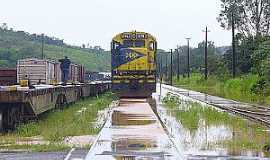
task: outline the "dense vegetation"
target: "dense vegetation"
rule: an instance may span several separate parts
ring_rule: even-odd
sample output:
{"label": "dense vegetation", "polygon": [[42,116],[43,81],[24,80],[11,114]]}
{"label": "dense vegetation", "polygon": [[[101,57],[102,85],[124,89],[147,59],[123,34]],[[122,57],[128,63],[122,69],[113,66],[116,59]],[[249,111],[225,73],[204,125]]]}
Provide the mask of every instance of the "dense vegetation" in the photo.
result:
{"label": "dense vegetation", "polygon": [[259,76],[250,74],[246,75],[243,75],[233,79],[228,77],[226,78],[222,78],[222,79],[219,77],[211,74],[207,81],[206,79],[205,81],[203,74],[193,73],[190,78],[183,78],[181,77],[178,81],[176,77],[174,77],[174,85],[182,87],[188,89],[194,90],[212,95],[216,95],[222,97],[230,99],[232,99],[244,102],[261,104],[270,106],[270,96],[268,95],[264,95],[258,94],[255,92],[253,90],[257,83]]}
{"label": "dense vegetation", "polygon": [[64,57],[64,56],[68,56],[74,63],[83,64],[86,68],[86,70],[93,71],[110,71],[110,54],[108,51],[104,51],[101,47],[98,46],[92,47],[88,45],[87,48],[84,44],[82,47],[74,46],[69,45],[64,43],[64,41],[53,37],[44,36],[35,34],[30,34],[26,32],[22,31],[15,31],[11,28],[8,28],[6,24],[2,24],[0,28],[0,67],[15,67],[18,59],[27,58],[33,58],[31,57],[41,58],[42,41],[44,41],[44,54],[45,58],[52,59],[60,59]]}
{"label": "dense vegetation", "polygon": [[[256,0],[247,1],[241,0],[237,1],[227,0],[221,0],[221,10],[217,19],[224,29],[232,29],[233,25],[236,31],[235,37],[236,55],[236,77],[232,77],[232,47],[216,47],[213,42],[208,42],[208,64],[209,78],[207,81],[202,78],[198,78],[198,74],[203,74],[205,69],[204,62],[204,50],[205,42],[199,43],[197,47],[191,49],[190,62],[191,72],[197,75],[187,80],[179,80],[177,83],[181,85],[187,85],[193,89],[226,97],[235,99],[256,102],[262,102],[269,105],[270,89],[270,15],[270,1]],[[182,74],[185,78],[187,74],[187,46],[178,46],[177,49],[180,55],[180,62],[177,61],[177,52],[174,52],[173,61],[173,74],[177,74],[177,64],[180,63],[180,74]],[[169,77],[170,65],[166,65],[164,61],[168,55],[168,64],[170,61],[168,54],[163,54],[160,50],[158,57],[159,65],[162,58],[164,64],[160,67],[164,76],[168,78]],[[233,85],[231,89],[235,89],[237,93],[228,96],[223,92],[231,88],[226,87],[228,83]],[[241,98],[238,96],[242,94]],[[251,101],[250,97],[253,97]]]}

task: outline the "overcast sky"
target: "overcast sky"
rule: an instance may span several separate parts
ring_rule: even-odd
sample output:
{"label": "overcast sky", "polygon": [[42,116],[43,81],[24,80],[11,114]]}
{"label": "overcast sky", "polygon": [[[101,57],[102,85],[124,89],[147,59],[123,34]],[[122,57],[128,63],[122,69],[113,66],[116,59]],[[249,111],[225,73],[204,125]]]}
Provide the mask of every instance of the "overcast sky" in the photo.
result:
{"label": "overcast sky", "polygon": [[100,45],[104,48],[109,49],[111,38],[119,32],[135,30],[148,32],[154,35],[158,39],[159,48],[166,49],[175,48],[177,44],[181,45],[186,44],[185,37],[191,37],[191,44],[195,46],[204,39],[204,34],[202,31],[207,25],[211,31],[208,39],[214,41],[217,46],[224,45],[230,45],[230,32],[222,29],[216,19],[220,9],[220,0],[1,0],[0,11],[0,23],[7,23],[16,30],[23,30],[32,33],[44,33],[50,36],[54,36],[65,40],[66,43],[80,45],[83,43],[93,45]]}

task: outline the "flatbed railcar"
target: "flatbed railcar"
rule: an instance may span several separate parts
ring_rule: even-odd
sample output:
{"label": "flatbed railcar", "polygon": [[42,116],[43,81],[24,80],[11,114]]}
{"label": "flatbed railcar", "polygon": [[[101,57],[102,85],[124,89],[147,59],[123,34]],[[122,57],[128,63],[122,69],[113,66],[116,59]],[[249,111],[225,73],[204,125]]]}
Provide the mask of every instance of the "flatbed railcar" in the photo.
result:
{"label": "flatbed railcar", "polygon": [[34,120],[38,118],[38,116],[47,111],[54,109],[62,109],[66,105],[74,102],[82,98],[97,95],[109,90],[111,86],[111,82],[109,81],[103,82],[94,82],[86,84],[70,85],[65,86],[39,85],[35,85],[35,89],[30,89],[27,87],[13,86],[9,86],[0,88],[0,131],[13,130],[17,124],[31,120]]}
{"label": "flatbed railcar", "polygon": [[112,90],[120,95],[120,97],[132,97],[136,98],[143,97],[149,97],[156,89],[156,60],[157,46],[157,42],[155,37],[148,33],[142,32],[133,31],[131,32],[124,32],[117,35],[112,39],[111,48],[111,69]]}

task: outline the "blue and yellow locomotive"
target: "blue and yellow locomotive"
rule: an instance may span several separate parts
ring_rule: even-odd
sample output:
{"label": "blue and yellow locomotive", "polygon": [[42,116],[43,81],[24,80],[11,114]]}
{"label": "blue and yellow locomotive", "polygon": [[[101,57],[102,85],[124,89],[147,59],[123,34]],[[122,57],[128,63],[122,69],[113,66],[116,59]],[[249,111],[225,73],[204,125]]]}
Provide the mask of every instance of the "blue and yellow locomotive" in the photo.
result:
{"label": "blue and yellow locomotive", "polygon": [[112,90],[120,95],[120,97],[149,97],[152,93],[156,91],[156,61],[157,43],[155,38],[150,33],[131,31],[133,32],[127,32],[121,33],[115,36],[112,41],[111,46],[112,85]]}

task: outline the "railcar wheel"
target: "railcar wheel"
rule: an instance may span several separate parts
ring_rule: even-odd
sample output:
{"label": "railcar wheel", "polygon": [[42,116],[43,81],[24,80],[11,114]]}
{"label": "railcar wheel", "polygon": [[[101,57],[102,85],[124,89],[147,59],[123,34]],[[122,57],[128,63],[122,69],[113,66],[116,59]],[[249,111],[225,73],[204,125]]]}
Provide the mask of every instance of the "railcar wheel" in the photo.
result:
{"label": "railcar wheel", "polygon": [[10,106],[8,106],[4,108],[0,111],[0,130],[3,131],[14,130],[17,122],[19,122],[19,118],[17,117],[21,116],[17,114],[19,113],[15,111],[19,109],[18,108]]}
{"label": "railcar wheel", "polygon": [[55,104],[55,109],[58,109],[63,110],[64,106],[67,104],[66,97],[64,95],[60,95],[57,97],[56,106]]}
{"label": "railcar wheel", "polygon": [[16,127],[16,123],[17,125],[20,121],[20,113],[18,108],[17,107],[13,107],[9,110],[8,119],[8,129],[14,130]]}

